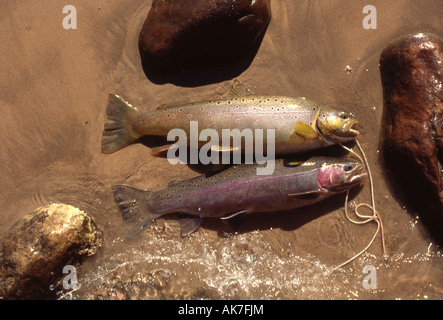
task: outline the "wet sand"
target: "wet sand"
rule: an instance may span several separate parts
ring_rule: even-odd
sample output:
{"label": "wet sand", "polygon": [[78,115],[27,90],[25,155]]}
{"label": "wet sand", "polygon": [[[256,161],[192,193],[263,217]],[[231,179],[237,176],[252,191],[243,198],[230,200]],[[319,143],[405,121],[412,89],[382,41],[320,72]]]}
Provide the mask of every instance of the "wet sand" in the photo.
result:
{"label": "wet sand", "polygon": [[[79,270],[80,289],[65,298],[114,298],[119,297],[149,299],[211,298],[272,299],[443,299],[443,256],[415,213],[409,212],[392,196],[379,163],[378,145],[383,103],[378,61],[381,51],[393,40],[411,33],[431,32],[443,39],[440,1],[372,1],[378,12],[377,30],[365,30],[362,26],[364,4],[353,1],[272,1],[272,19],[257,54],[246,70],[238,74],[238,69],[190,76],[178,85],[152,83],[141,69],[137,44],[139,32],[152,1],[77,1],[78,30],[66,30],[62,28],[64,2],[24,3],[7,0],[0,5],[0,50],[3,62],[0,66],[0,103],[2,107],[0,157],[1,190],[0,205],[0,236],[21,217],[38,207],[53,202],[67,203],[88,212],[104,232],[105,244],[98,256],[87,261]],[[388,256],[384,260],[379,236],[365,255],[339,270],[331,272],[333,267],[345,261],[366,246],[375,231],[375,224],[354,225],[346,221],[343,210],[344,196],[339,195],[315,206],[291,212],[256,216],[239,216],[227,224],[217,221],[208,221],[191,237],[181,238],[178,223],[174,218],[157,220],[135,243],[122,241],[121,217],[111,193],[112,184],[126,184],[143,189],[156,190],[165,188],[170,180],[186,179],[200,174],[186,165],[170,166],[166,159],[153,157],[146,144],[135,144],[111,155],[100,154],[100,146],[108,93],[117,93],[142,110],[151,110],[161,103],[185,102],[220,96],[230,87],[228,76],[235,76],[257,94],[304,96],[355,113],[359,120],[360,142],[366,152],[374,176],[376,206],[383,218]],[[377,266],[377,289],[365,289],[362,284],[365,265]],[[354,197],[355,202],[369,202],[369,187],[367,183]]]}

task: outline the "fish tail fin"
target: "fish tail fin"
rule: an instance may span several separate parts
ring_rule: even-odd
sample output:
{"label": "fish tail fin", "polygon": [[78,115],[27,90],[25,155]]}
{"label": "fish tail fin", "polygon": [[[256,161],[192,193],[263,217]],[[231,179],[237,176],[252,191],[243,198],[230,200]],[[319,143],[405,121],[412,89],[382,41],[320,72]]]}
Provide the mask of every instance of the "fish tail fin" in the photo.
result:
{"label": "fish tail fin", "polygon": [[115,152],[137,140],[140,136],[129,130],[125,123],[128,116],[133,113],[139,111],[117,95],[109,94],[108,100],[109,102],[106,111],[107,121],[105,124],[102,139],[102,145],[101,152],[107,154]]}
{"label": "fish tail fin", "polygon": [[114,185],[112,188],[113,194],[119,208],[122,213],[123,218],[127,223],[129,236],[135,238],[139,236],[141,232],[145,229],[156,219],[163,214],[155,213],[152,209],[152,196],[155,192],[141,190],[127,186],[119,185]]}

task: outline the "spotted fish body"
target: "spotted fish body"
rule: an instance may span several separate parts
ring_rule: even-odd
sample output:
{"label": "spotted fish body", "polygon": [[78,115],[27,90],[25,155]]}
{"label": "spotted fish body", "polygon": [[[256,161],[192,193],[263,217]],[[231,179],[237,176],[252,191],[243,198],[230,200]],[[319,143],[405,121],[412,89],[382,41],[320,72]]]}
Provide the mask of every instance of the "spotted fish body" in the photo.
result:
{"label": "spotted fish body", "polygon": [[113,187],[115,198],[124,218],[135,226],[136,233],[140,232],[155,219],[164,215],[178,212],[187,215],[186,224],[182,225],[182,234],[186,235],[195,230],[204,218],[225,218],[241,213],[273,212],[292,209],[312,204],[320,201],[335,193],[342,192],[361,182],[366,175],[363,171],[363,165],[358,162],[344,158],[314,157],[300,164],[285,163],[282,159],[275,160],[275,169],[272,175],[256,175],[257,164],[245,164],[231,167],[213,175],[203,175],[186,181],[174,182],[166,189],[153,192],[140,190],[130,187],[118,185]]}
{"label": "spotted fish body", "polygon": [[166,136],[171,129],[182,128],[190,138],[189,121],[198,121],[199,127],[204,128],[214,128],[222,137],[222,129],[240,129],[238,130],[259,128],[268,129],[275,129],[276,134],[275,139],[276,153],[281,154],[301,152],[334,144],[322,138],[306,139],[302,136],[294,132],[294,124],[298,122],[307,123],[311,128],[319,110],[325,107],[303,98],[294,98],[271,96],[253,96],[223,100],[199,102],[172,109],[167,108],[149,113],[136,113],[127,120],[135,124],[134,131],[141,135],[147,135]]}
{"label": "spotted fish body", "polygon": [[[141,112],[117,96],[110,94],[107,112],[108,121],[105,125],[102,142],[102,152],[111,153],[116,151],[144,136],[165,136],[173,129],[179,128],[185,131],[189,139],[190,135],[190,121],[198,121],[199,131],[209,128],[215,129],[221,138],[224,129],[237,129],[241,132],[245,129],[251,129],[254,135],[256,129],[275,129],[275,154],[299,153],[353,140],[359,133],[352,128],[357,122],[352,114],[348,114],[304,98],[295,98],[280,96],[266,96],[249,94],[246,87],[242,94],[237,94],[230,98],[197,102],[175,107],[161,106],[157,110],[146,112]],[[264,149],[267,145],[266,134],[264,131]],[[220,145],[220,151],[225,147]]]}

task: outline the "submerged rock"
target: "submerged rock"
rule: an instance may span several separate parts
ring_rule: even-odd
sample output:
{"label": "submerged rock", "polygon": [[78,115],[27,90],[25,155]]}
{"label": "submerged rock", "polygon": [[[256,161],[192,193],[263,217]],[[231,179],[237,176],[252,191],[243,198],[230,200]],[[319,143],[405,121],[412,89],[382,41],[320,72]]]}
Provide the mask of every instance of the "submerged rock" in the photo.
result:
{"label": "submerged rock", "polygon": [[436,237],[443,238],[443,191],[441,166],[443,146],[443,42],[432,36],[419,33],[396,41],[383,50],[380,60],[380,69],[383,88],[384,106],[381,141],[381,145],[386,169],[392,178],[395,190],[400,190],[399,195],[407,205],[422,216],[425,223],[433,229]]}
{"label": "submerged rock", "polygon": [[143,66],[145,70],[163,74],[180,72],[189,68],[211,65],[218,65],[221,60],[231,60],[243,56],[263,34],[271,18],[270,7],[270,0],[187,0],[154,0],[139,37],[139,48]]}
{"label": "submerged rock", "polygon": [[71,206],[63,204],[52,204],[37,209],[14,224],[5,235],[0,246],[0,297],[6,299],[51,298],[54,294],[52,286],[64,276],[63,268],[68,265],[75,265],[85,257],[94,255],[102,242],[102,235],[88,215],[82,211]]}

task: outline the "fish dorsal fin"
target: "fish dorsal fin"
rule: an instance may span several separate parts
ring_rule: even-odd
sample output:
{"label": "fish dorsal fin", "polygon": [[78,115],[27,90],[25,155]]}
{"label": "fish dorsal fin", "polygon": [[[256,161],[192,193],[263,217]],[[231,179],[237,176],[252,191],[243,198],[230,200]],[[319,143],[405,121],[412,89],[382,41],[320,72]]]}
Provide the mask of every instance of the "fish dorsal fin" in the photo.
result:
{"label": "fish dorsal fin", "polygon": [[294,132],[300,136],[307,140],[313,140],[318,138],[319,136],[317,132],[310,126],[304,122],[302,121],[296,121],[294,125]]}
{"label": "fish dorsal fin", "polygon": [[229,165],[228,164],[224,164],[221,163],[217,164],[213,164],[212,167],[212,173],[217,173],[221,171],[226,169]]}
{"label": "fish dorsal fin", "polygon": [[203,220],[203,217],[185,216],[181,218],[180,218],[179,222],[181,227],[181,234],[183,237],[187,236],[197,230],[201,224]]}
{"label": "fish dorsal fin", "polygon": [[168,183],[168,187],[171,187],[179,183],[181,181],[179,180],[173,180]]}
{"label": "fish dorsal fin", "polygon": [[232,98],[245,96],[252,95],[255,94],[241,82],[237,79],[234,79],[232,84],[228,91],[227,90],[226,97]]}
{"label": "fish dorsal fin", "polygon": [[165,104],[163,103],[161,104],[159,104],[156,109],[159,110],[174,108],[178,107],[174,105]]}

